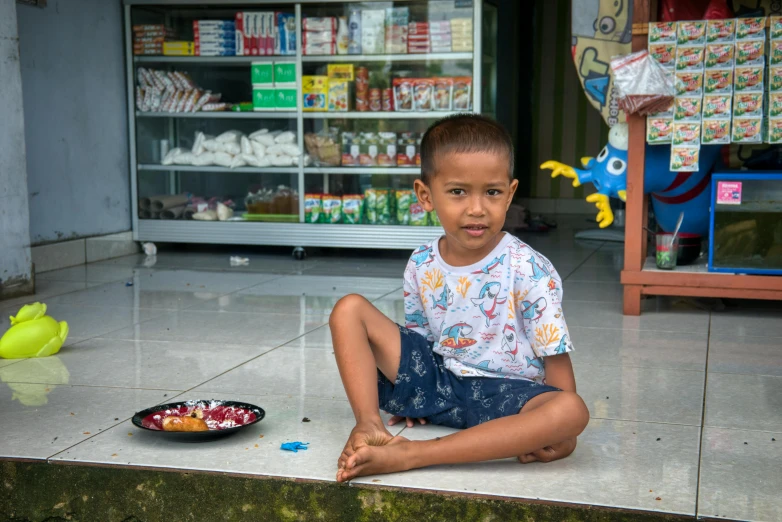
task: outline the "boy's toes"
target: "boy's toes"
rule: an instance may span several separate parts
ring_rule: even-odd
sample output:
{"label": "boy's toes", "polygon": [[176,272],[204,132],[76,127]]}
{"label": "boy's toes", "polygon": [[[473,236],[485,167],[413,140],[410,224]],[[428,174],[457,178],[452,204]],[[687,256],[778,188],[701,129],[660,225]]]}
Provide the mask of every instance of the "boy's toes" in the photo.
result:
{"label": "boy's toes", "polygon": [[538,460],[535,454],[534,453],[530,453],[528,454],[522,455],[518,457],[519,462],[523,464],[534,462]]}

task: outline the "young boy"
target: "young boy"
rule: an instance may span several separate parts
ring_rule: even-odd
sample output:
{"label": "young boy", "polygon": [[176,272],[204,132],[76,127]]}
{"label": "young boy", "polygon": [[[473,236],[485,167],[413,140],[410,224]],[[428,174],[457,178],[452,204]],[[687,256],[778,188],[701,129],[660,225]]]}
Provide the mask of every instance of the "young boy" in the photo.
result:
{"label": "young boy", "polygon": [[[437,213],[446,234],[414,251],[404,273],[405,327],[398,326],[360,295],[349,295],[338,301],[329,320],[337,364],[356,422],[338,462],[337,480],[342,482],[364,475],[394,472],[438,464],[450,464],[516,457],[523,463],[568,457],[589,420],[588,410],[577,393],[569,354],[572,346],[561,308],[562,283],[549,261],[518,239],[501,231],[518,182],[512,177],[514,158],[511,137],[498,123],[477,115],[457,115],[436,122],[426,133],[421,144],[422,174],[414,189],[423,209]],[[413,441],[390,434],[381,421],[379,408],[393,415],[390,425],[406,418],[409,427],[414,419],[464,430],[435,440]]]}

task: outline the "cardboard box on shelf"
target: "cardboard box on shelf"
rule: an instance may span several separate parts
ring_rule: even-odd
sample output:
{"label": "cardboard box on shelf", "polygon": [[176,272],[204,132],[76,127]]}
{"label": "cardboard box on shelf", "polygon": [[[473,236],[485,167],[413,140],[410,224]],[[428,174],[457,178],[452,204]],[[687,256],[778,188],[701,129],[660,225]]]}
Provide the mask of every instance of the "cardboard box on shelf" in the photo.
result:
{"label": "cardboard box on shelf", "polygon": [[274,38],[274,52],[278,55],[296,55],[296,22],[295,15],[291,13],[275,12],[276,20],[276,28]]}
{"label": "cardboard box on shelf", "polygon": [[275,109],[279,111],[295,111],[297,108],[297,92],[295,88],[274,88],[275,96]]}
{"label": "cardboard box on shelf", "polygon": [[345,112],[351,110],[350,82],[346,80],[332,79],[328,79],[328,111],[339,112]]}
{"label": "cardboard box on shelf", "polygon": [[296,82],[296,62],[280,61],[274,61],[274,80],[275,86],[295,86]]}
{"label": "cardboard box on shelf", "polygon": [[274,82],[273,64],[269,62],[253,62],[251,65],[251,83],[254,85],[263,85],[272,86]]}
{"label": "cardboard box on shelf", "polygon": [[328,64],[327,69],[327,75],[329,79],[337,79],[350,81],[354,81],[355,77],[355,69],[353,64]]}
{"label": "cardboard box on shelf", "polygon": [[253,111],[271,111],[276,110],[276,106],[275,89],[267,86],[253,86]]}
{"label": "cardboard box on shelf", "polygon": [[328,108],[329,81],[327,76],[315,76],[307,75],[302,77],[302,92],[303,110],[307,112],[326,111]]}
{"label": "cardboard box on shelf", "polygon": [[383,54],[385,51],[385,10],[381,9],[377,10],[365,9],[361,11],[361,32],[362,54]]}
{"label": "cardboard box on shelf", "polygon": [[[236,45],[235,50],[237,56],[241,56],[245,55],[245,47],[246,43],[244,35],[244,12],[238,11],[235,17],[235,35]],[[247,54],[249,55],[249,51]]]}

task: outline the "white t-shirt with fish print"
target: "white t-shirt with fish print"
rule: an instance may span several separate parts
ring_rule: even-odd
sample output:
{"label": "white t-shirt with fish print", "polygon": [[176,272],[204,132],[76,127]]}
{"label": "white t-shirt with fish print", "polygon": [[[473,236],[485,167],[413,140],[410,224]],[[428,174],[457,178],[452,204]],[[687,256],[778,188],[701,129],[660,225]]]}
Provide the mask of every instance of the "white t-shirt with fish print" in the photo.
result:
{"label": "white t-shirt with fish print", "polygon": [[483,260],[471,266],[453,267],[443,261],[438,250],[439,238],[417,249],[412,255],[405,270],[404,287],[405,326],[427,338],[433,345],[434,351],[443,357],[447,369],[459,376],[476,376],[506,378],[523,378],[542,383],[545,377],[543,357],[570,352],[573,348],[562,311],[562,282],[549,260],[507,232],[495,249]]}

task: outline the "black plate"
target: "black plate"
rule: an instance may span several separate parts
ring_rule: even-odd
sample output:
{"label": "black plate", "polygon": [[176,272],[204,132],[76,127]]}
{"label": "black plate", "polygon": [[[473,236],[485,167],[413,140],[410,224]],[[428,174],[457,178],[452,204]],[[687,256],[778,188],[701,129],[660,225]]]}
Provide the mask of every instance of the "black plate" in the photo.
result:
{"label": "black plate", "polygon": [[[157,405],[136,413],[132,419],[132,423],[137,427],[147,432],[154,433],[168,439],[183,442],[204,442],[224,437],[235,433],[242,429],[261,421],[265,416],[265,412],[261,407],[246,403],[233,401],[215,400],[194,400]],[[206,409],[218,406],[241,408],[250,411],[255,414],[256,418],[253,422],[239,426],[218,430],[213,430],[197,432],[173,432],[153,429],[143,426],[142,422],[148,415],[169,409],[194,406]]]}

